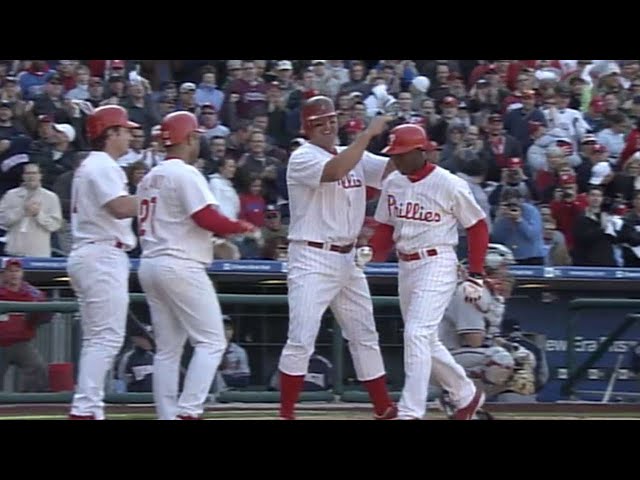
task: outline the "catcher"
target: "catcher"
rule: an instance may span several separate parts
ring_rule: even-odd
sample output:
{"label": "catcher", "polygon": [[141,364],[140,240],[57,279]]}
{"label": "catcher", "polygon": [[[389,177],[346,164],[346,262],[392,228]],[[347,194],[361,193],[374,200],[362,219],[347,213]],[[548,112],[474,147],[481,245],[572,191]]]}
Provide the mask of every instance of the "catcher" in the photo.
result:
{"label": "catcher", "polygon": [[[537,381],[536,375],[540,369],[536,355],[530,350],[522,346],[516,337],[520,333],[504,338],[501,333],[506,300],[510,297],[515,281],[508,271],[508,267],[515,262],[511,251],[505,246],[498,244],[489,244],[485,260],[486,279],[481,299],[475,304],[466,303],[461,286],[466,274],[466,269],[462,265],[459,270],[460,284],[444,315],[439,332],[441,341],[450,351],[457,362],[465,368],[469,377],[484,389],[488,400],[501,401],[504,394],[509,393],[509,401],[526,402],[535,401],[535,394],[543,382]],[[438,391],[433,393],[443,393],[442,399],[446,410],[446,392],[442,392],[436,387]]]}

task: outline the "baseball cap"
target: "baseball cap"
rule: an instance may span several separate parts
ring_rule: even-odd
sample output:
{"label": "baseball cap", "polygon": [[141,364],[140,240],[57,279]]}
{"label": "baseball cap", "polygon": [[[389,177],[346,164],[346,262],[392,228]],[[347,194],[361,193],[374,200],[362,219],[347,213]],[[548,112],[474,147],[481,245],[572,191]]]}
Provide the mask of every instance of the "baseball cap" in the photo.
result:
{"label": "baseball cap", "polygon": [[544,126],[545,125],[541,122],[537,121],[529,121],[528,124],[528,130],[530,135],[534,133],[540,128]]}
{"label": "baseball cap", "polygon": [[510,168],[518,168],[522,167],[523,163],[520,157],[511,157],[507,159],[507,167]]}
{"label": "baseball cap", "polygon": [[214,112],[218,112],[217,111],[215,107],[212,103],[206,102],[201,105],[201,110],[208,109],[213,110]]}
{"label": "baseball cap", "polygon": [[91,77],[89,81],[89,86],[103,85],[102,80],[98,77]]}
{"label": "baseball cap", "polygon": [[531,99],[535,98],[535,92],[536,91],[528,89],[530,90],[525,90],[521,92],[521,98],[526,99]]}
{"label": "baseball cap", "polygon": [[491,123],[502,123],[503,119],[501,114],[497,113],[494,113],[488,116],[488,121]]}
{"label": "baseball cap", "polygon": [[21,259],[17,258],[5,258],[3,264],[3,268],[6,269],[11,266],[18,266],[19,268],[23,268],[23,264]]}
{"label": "baseball cap", "polygon": [[559,178],[559,184],[562,186],[572,185],[576,183],[576,176],[570,173],[562,173]]}
{"label": "baseball cap", "polygon": [[240,60],[228,60],[226,64],[227,71],[228,70],[238,70],[242,68],[242,61]]}
{"label": "baseball cap", "polygon": [[5,82],[17,83],[18,80],[14,73],[12,72],[5,77]]}
{"label": "baseball cap", "polygon": [[583,145],[588,144],[597,144],[597,140],[594,134],[585,134],[580,143]]}
{"label": "baseball cap", "polygon": [[228,315],[223,315],[222,317],[223,323],[228,324],[232,324],[232,318]]}
{"label": "baseball cap", "polygon": [[596,164],[592,167],[591,177],[588,184],[595,185],[601,185],[605,179],[612,171],[610,163],[606,161],[603,161]]}
{"label": "baseball cap", "polygon": [[125,68],[125,61],[123,60],[111,60],[111,68]]}
{"label": "baseball cap", "polygon": [[53,122],[53,116],[48,114],[38,115],[38,121],[42,123],[47,122]]}
{"label": "baseball cap", "polygon": [[190,82],[185,82],[180,85],[179,90],[180,93],[191,92],[195,92],[197,87],[194,83]]}
{"label": "baseball cap", "polygon": [[123,76],[118,74],[111,74],[108,79],[109,83],[117,82],[119,81],[124,82],[125,80]]}
{"label": "baseball cap", "polygon": [[265,211],[265,218],[272,218],[278,216],[280,212],[276,205],[270,204],[266,206]]}
{"label": "baseball cap", "polygon": [[458,101],[455,97],[451,96],[445,96],[442,100],[442,105],[444,106],[453,107],[457,107],[458,105]]}
{"label": "baseball cap", "polygon": [[74,141],[76,136],[76,132],[74,127],[68,124],[56,124],[54,123],[52,127],[53,127],[53,129],[57,131],[65,134],[68,139],[69,143]]}
{"label": "baseball cap", "polygon": [[485,78],[480,78],[476,83],[477,86],[482,87],[486,86],[489,84],[488,80],[484,79]]}
{"label": "baseball cap", "polygon": [[6,101],[0,101],[0,108],[3,108],[12,109],[13,104],[12,103],[12,102],[4,100]]}
{"label": "baseball cap", "polygon": [[56,73],[55,73],[49,77],[47,81],[47,83],[54,84],[61,84],[62,80],[60,75]]}
{"label": "baseball cap", "polygon": [[288,60],[282,60],[277,63],[276,70],[291,70],[293,69],[292,65],[292,62]]}
{"label": "baseball cap", "polygon": [[326,60],[312,60],[311,65],[315,66],[316,65],[324,65],[326,64]]}

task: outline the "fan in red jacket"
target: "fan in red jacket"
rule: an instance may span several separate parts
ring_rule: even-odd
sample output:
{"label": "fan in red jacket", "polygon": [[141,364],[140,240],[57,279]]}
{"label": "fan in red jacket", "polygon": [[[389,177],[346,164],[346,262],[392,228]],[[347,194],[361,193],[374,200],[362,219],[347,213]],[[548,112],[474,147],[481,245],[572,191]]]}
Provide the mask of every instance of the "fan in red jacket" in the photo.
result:
{"label": "fan in red jacket", "polygon": [[[3,347],[5,360],[0,367],[0,383],[6,372],[6,368],[11,364],[16,365],[22,372],[22,383],[19,390],[23,392],[39,392],[46,391],[48,387],[47,367],[34,345],[32,341],[35,336],[38,325],[50,320],[52,314],[46,313],[34,313],[30,314],[18,313],[10,313],[0,316],[0,347]],[[35,302],[46,300],[44,293],[23,280],[24,273],[22,267],[22,262],[18,259],[10,259],[6,261],[0,288],[0,301]]]}

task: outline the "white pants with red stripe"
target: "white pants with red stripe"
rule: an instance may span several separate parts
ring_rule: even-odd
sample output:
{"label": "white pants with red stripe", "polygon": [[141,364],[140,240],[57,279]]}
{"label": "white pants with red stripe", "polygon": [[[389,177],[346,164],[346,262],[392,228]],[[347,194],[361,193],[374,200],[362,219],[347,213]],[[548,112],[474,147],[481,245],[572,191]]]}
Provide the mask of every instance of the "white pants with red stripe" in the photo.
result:
{"label": "white pants with red stripe", "polygon": [[[227,344],[224,332],[221,310],[216,293],[203,265],[199,263],[167,256],[141,259],[138,275],[149,305],[156,344],[153,375],[153,391],[158,417],[162,420],[173,420],[179,415],[197,417],[202,414],[209,390]],[[194,350],[184,382],[182,394],[178,397],[180,363],[185,343],[188,338]]]}
{"label": "white pants with red stripe", "polygon": [[71,283],[78,300],[81,319],[82,341],[76,390],[72,403],[71,415],[92,416],[100,420],[104,419],[104,388],[106,375],[122,345],[124,340],[129,299],[129,275],[130,263],[126,252],[104,243],[84,245],[72,251],[68,258],[67,267]]}
{"label": "white pants with red stripe", "polygon": [[475,392],[474,384],[467,377],[463,368],[457,364],[451,355],[438,338],[438,326],[455,290],[457,282],[457,257],[453,247],[438,247],[436,256],[426,256],[422,259],[408,262],[399,261],[399,294],[401,311],[404,323],[404,357],[405,381],[399,406],[399,418],[422,418],[426,412],[426,405],[431,372],[440,384],[450,393],[452,401],[458,406],[463,406],[469,403]]}
{"label": "white pants with red stripe", "polygon": [[288,339],[280,357],[279,368],[282,372],[292,375],[306,375],[308,368],[309,360],[313,352],[324,312],[329,307],[341,328],[343,336],[347,340],[357,378],[361,381],[371,380],[379,377],[385,373],[374,320],[371,298],[367,281],[362,270],[356,267],[354,260],[355,250],[345,254],[314,248],[299,242],[292,242],[289,246],[288,277],[289,322]]}

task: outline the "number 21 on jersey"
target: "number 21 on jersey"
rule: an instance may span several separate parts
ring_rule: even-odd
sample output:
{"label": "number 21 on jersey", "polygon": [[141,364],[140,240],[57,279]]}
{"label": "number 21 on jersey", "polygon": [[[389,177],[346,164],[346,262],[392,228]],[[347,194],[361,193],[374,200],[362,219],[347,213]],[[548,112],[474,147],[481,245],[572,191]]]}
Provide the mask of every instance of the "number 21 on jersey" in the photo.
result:
{"label": "number 21 on jersey", "polygon": [[148,227],[152,235],[154,232],[153,223],[155,212],[157,197],[153,197],[149,198],[143,198],[140,202],[139,206],[138,221],[138,233],[141,237],[145,235]]}

